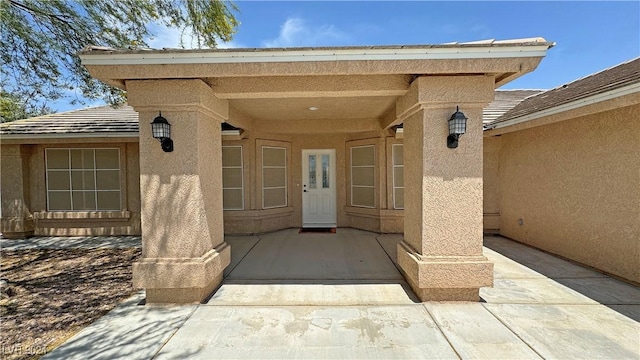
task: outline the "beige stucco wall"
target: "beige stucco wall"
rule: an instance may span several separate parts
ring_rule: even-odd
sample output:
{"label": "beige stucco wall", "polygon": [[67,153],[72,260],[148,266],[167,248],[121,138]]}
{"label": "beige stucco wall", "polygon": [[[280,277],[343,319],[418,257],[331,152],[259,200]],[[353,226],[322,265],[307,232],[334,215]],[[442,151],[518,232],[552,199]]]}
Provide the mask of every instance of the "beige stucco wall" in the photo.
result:
{"label": "beige stucco wall", "polygon": [[[500,234],[635,282],[640,282],[640,142],[640,104],[583,116],[565,121],[501,135],[498,179],[500,223]],[[492,199],[485,203],[485,211],[495,211],[495,187],[485,187],[485,199]],[[485,173],[495,177],[495,166],[485,164]],[[497,141],[485,139],[486,145]]]}
{"label": "beige stucco wall", "polygon": [[485,233],[497,233],[500,227],[500,209],[499,205],[500,195],[498,183],[500,151],[501,147],[501,137],[485,137],[483,140],[483,229]]}
{"label": "beige stucco wall", "polygon": [[[49,140],[49,143],[3,145],[2,151],[6,157],[17,151],[21,151],[23,166],[22,172],[17,166],[18,162],[3,161],[2,165],[3,183],[3,216],[16,212],[16,196],[23,196],[26,213],[25,217],[33,221],[33,235],[60,236],[103,235],[140,235],[140,200],[138,143],[131,140],[111,142],[97,141],[90,139],[75,139],[71,141],[59,140]],[[45,150],[49,148],[106,148],[119,148],[121,169],[120,176],[121,201],[122,207],[121,211],[93,211],[71,212],[47,211]],[[24,190],[12,189],[22,181]],[[3,225],[2,232],[6,233],[10,231],[10,227]],[[25,174],[22,180],[15,177],[20,174]],[[6,178],[11,174],[14,179]]]}
{"label": "beige stucco wall", "polygon": [[2,168],[0,172],[0,183],[2,214],[0,221],[0,231],[5,237],[14,238],[18,238],[32,235],[34,230],[34,221],[31,213],[30,198],[30,180],[31,176],[29,166],[29,160],[32,150],[30,146],[26,146],[7,144],[0,145],[0,165]]}

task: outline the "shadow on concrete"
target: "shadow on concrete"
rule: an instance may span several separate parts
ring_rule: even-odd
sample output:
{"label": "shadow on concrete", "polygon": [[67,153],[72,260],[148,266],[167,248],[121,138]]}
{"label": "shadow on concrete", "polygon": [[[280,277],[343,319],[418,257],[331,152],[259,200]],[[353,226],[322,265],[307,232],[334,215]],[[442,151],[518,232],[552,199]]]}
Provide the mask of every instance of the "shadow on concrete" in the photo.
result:
{"label": "shadow on concrete", "polygon": [[[140,293],[132,297],[88,327],[84,329],[52,352],[46,355],[42,359],[116,359],[149,359],[154,357],[165,343],[169,340],[195,310],[196,305],[178,306],[137,306],[144,297],[144,292]],[[180,358],[188,358],[198,353],[185,349]]]}
{"label": "shadow on concrete", "polygon": [[228,236],[224,238],[232,247],[231,264],[225,271],[223,284],[209,300],[207,304],[272,304],[341,305],[415,303],[420,302],[394,264],[395,254],[395,241],[378,241],[379,234],[352,229],[339,228],[335,234],[319,233],[299,233],[297,228],[256,236]]}
{"label": "shadow on concrete", "polygon": [[558,257],[524,244],[499,236],[484,236],[484,246],[518,263],[523,266],[549,278],[619,313],[640,322],[640,288],[616,279],[593,269]]}

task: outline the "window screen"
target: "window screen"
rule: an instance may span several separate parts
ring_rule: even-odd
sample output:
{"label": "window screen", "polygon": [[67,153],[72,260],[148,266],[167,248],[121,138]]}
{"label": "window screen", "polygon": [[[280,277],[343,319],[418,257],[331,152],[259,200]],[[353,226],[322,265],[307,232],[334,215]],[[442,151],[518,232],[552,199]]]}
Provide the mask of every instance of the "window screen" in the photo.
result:
{"label": "window screen", "polygon": [[375,149],[374,145],[368,145],[366,146],[351,147],[351,206],[375,208]]}
{"label": "window screen", "polygon": [[282,147],[274,147],[262,146],[262,189],[263,209],[269,208],[286,207],[287,203],[287,149]]}
{"label": "window screen", "polygon": [[393,189],[393,197],[394,209],[404,209],[404,191],[403,152],[403,144],[394,144],[392,145]]}
{"label": "window screen", "polygon": [[223,210],[244,210],[243,168],[243,157],[242,146],[222,146],[222,165],[223,187]]}
{"label": "window screen", "polygon": [[120,190],[120,158],[119,149],[46,149],[47,206],[49,211],[96,211],[121,210]]}

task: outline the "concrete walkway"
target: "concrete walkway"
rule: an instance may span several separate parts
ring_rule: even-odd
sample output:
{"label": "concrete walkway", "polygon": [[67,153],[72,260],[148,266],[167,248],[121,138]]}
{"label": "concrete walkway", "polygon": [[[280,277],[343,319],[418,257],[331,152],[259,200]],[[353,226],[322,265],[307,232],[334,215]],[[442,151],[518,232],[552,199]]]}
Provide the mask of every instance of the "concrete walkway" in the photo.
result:
{"label": "concrete walkway", "polygon": [[543,358],[640,359],[640,289],[536,250],[499,237],[485,237],[485,255],[495,262],[495,287],[481,289],[481,303],[419,303],[394,266],[395,244],[402,238],[397,235],[382,235],[349,229],[338,229],[337,234],[302,234],[289,230],[258,236],[226,238],[232,247],[232,263],[227,270],[225,282],[206,304],[182,306],[140,306],[145,296],[139,293],[43,358],[48,359],[258,359],[308,358],[315,359],[422,359],[443,358],[510,359]]}
{"label": "concrete walkway", "polygon": [[39,236],[25,239],[0,239],[0,248],[4,250],[48,249],[86,249],[109,248],[126,248],[141,247],[141,236],[78,236],[74,237],[52,236]]}

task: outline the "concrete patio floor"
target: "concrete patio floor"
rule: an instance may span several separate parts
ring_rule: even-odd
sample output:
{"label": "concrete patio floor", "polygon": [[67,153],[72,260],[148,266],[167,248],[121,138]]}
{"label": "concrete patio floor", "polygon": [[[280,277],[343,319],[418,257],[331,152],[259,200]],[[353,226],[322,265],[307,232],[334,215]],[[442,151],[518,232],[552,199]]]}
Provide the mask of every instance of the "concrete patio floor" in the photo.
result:
{"label": "concrete patio floor", "polygon": [[226,236],[232,247],[232,262],[225,272],[225,281],[206,304],[178,306],[141,306],[145,295],[139,293],[47,355],[43,359],[229,359],[337,358],[396,359],[471,358],[482,359],[567,358],[640,359],[640,289],[602,274],[506,239],[486,236],[484,254],[495,263],[495,286],[481,289],[482,303],[419,303],[395,266],[395,244],[401,239],[401,235],[383,235],[350,229],[338,229],[337,234],[298,234],[297,228],[258,236]]}

